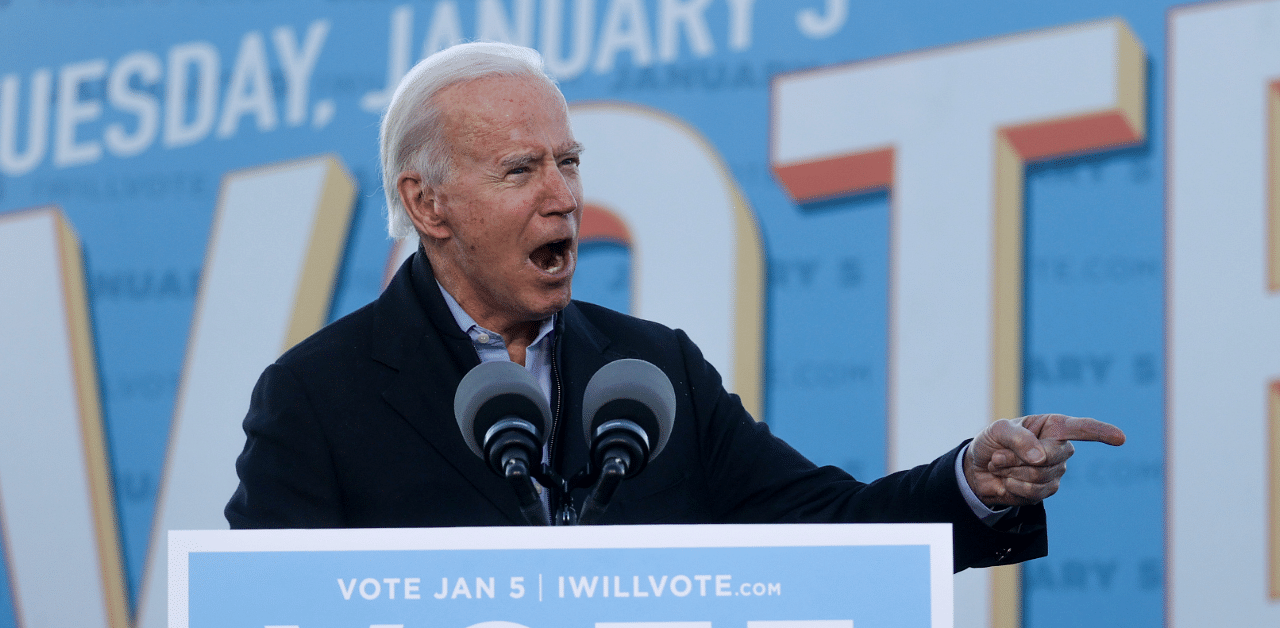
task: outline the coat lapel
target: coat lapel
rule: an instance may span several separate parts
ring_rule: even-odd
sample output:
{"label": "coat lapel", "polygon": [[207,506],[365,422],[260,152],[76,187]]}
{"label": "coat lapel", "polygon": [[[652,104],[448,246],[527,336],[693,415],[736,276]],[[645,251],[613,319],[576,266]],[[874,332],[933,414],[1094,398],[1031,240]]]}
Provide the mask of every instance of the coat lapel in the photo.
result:
{"label": "coat lapel", "polygon": [[373,358],[400,371],[381,395],[445,461],[513,524],[524,524],[514,493],[505,480],[496,474],[466,446],[453,414],[454,395],[463,375],[480,362],[468,337],[460,330],[444,302],[425,256],[420,250],[402,266],[379,300],[377,336],[373,344]]}

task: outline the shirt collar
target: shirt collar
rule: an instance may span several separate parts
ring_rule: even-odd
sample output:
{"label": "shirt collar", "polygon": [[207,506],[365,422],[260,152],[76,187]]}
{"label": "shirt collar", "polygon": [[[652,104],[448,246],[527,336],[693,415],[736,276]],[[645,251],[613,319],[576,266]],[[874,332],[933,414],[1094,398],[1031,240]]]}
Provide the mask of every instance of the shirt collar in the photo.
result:
{"label": "shirt collar", "polygon": [[[472,338],[473,344],[477,342],[476,338],[481,331],[501,339],[497,333],[482,327],[465,311],[451,294],[437,281],[437,285],[452,315],[462,331]],[[546,319],[541,322],[538,332],[530,346],[536,346],[554,330],[555,315]]]}

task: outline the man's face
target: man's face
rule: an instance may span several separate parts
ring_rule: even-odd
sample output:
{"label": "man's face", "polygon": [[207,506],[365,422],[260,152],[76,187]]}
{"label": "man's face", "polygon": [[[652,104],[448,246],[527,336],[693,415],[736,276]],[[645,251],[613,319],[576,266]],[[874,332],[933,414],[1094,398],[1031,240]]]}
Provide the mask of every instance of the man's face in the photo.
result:
{"label": "man's face", "polygon": [[446,139],[452,147],[452,169],[443,184],[432,187],[435,210],[440,218],[442,230],[427,233],[441,242],[440,254],[458,275],[440,280],[477,321],[498,326],[544,319],[568,305],[576,262],[578,229],[581,214],[582,188],[578,170],[580,147],[572,136],[563,100],[553,88],[529,78],[492,77],[451,86],[437,95],[444,114]]}

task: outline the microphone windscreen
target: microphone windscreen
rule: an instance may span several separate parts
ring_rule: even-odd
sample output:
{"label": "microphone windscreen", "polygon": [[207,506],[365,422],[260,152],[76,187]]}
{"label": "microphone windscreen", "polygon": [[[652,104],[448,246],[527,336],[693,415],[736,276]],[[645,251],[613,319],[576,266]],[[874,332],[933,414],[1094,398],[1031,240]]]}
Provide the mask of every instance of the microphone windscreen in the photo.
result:
{"label": "microphone windscreen", "polygon": [[599,369],[586,386],[583,403],[583,426],[586,443],[592,443],[596,427],[611,420],[626,419],[635,422],[645,431],[649,439],[651,461],[663,450],[674,425],[676,403],[675,394],[670,380],[662,370],[647,361],[635,359],[621,359],[609,363]]}
{"label": "microphone windscreen", "polygon": [[548,401],[533,375],[519,364],[507,361],[482,362],[464,376],[457,389],[454,402],[455,417],[465,442],[476,455],[484,460],[485,456],[482,446],[485,433],[498,421],[509,416],[515,416],[531,423],[538,429],[540,438],[545,445],[551,423],[551,413]]}

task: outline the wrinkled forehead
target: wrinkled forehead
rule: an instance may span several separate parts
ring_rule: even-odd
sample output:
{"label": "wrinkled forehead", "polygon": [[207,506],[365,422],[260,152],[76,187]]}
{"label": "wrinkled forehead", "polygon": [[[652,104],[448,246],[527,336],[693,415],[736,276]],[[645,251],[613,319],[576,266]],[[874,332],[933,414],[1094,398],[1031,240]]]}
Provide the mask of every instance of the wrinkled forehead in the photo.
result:
{"label": "wrinkled forehead", "polygon": [[[459,144],[472,144],[477,140],[484,142],[502,141],[520,136],[525,139],[549,142],[553,148],[574,143],[565,98],[555,86],[546,81],[526,76],[491,76],[456,84],[440,92],[438,102],[442,116],[442,128],[449,143],[463,149]],[[494,148],[474,144],[473,149]]]}
{"label": "wrinkled forehead", "polygon": [[518,115],[522,112],[535,112],[540,109],[557,111],[567,119],[567,101],[555,85],[546,80],[527,75],[493,75],[456,83],[440,91],[437,95],[437,104],[446,117],[454,118],[493,113],[505,116]]}

